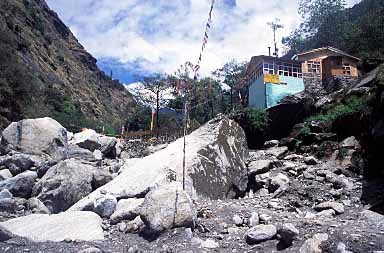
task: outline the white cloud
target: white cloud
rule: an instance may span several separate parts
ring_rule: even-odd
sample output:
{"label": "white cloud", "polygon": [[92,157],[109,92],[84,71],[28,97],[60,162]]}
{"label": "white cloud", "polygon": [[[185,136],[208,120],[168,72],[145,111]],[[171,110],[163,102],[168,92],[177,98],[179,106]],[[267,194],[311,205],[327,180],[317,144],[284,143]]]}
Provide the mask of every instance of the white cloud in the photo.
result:
{"label": "white cloud", "polygon": [[[186,61],[196,62],[200,51],[203,34],[210,6],[210,0],[180,0],[176,1],[162,0],[121,0],[117,1],[103,0],[48,0],[49,5],[55,10],[78,38],[88,51],[97,58],[112,58],[125,64],[136,63],[146,71],[173,72]],[[266,1],[244,0],[237,0],[235,7],[224,3],[229,0],[216,0],[216,6],[213,13],[213,23],[207,48],[204,53],[201,68],[202,74],[208,74],[231,59],[236,59],[240,61],[249,60],[252,55],[268,54],[268,46],[273,46],[273,33],[266,23],[278,17],[286,28],[278,31],[278,40],[287,35],[298,25],[300,18],[297,13],[298,0],[274,0]],[[349,4],[354,4],[359,0],[348,0]]]}

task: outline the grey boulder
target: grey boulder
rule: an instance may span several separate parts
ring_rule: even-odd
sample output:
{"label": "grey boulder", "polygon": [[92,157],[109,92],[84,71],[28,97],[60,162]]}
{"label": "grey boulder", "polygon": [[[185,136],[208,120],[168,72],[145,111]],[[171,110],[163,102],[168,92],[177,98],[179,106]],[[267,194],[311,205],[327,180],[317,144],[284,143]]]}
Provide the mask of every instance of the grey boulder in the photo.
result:
{"label": "grey boulder", "polygon": [[181,183],[175,182],[170,184],[162,186],[150,191],[146,196],[144,202],[139,211],[140,217],[151,232],[158,233],[168,229],[180,227],[185,227],[194,228],[196,220],[196,213],[192,201],[186,192],[182,190]]}
{"label": "grey boulder", "polygon": [[98,214],[103,218],[109,218],[114,212],[117,204],[117,200],[114,196],[110,195],[103,195],[105,196],[101,196],[95,200],[93,207],[93,211],[94,211]]}
{"label": "grey boulder", "polygon": [[70,159],[61,162],[49,169],[47,173],[43,177],[35,186],[33,189],[33,196],[35,196],[45,204],[52,213],[58,213],[67,210],[69,207],[95,190],[95,186],[99,186],[107,181],[106,178],[108,175],[103,176],[104,171],[98,169],[86,162],[74,159]]}
{"label": "grey boulder", "polygon": [[290,223],[286,223],[282,225],[277,226],[279,227],[278,228],[277,232],[282,242],[287,245],[291,245],[294,240],[296,239],[299,234],[299,230],[292,224]]}
{"label": "grey boulder", "polygon": [[33,188],[35,184],[35,180],[37,179],[37,173],[32,171],[26,171],[16,176],[0,182],[0,190],[4,190],[5,189],[9,190],[12,194],[13,196],[17,197],[28,198],[31,196],[32,188]]}
{"label": "grey boulder", "polygon": [[247,231],[245,235],[246,241],[249,244],[257,244],[262,242],[265,241],[273,239],[276,235],[277,234],[277,230],[275,226],[273,225],[258,225],[251,228]]}
{"label": "grey boulder", "polygon": [[34,165],[35,167],[35,162],[31,157],[31,156],[24,154],[13,154],[15,155],[8,156],[2,159],[2,165],[6,167],[14,176],[32,168]]}
{"label": "grey boulder", "polygon": [[317,205],[313,208],[317,211],[321,211],[325,210],[332,209],[337,213],[335,214],[340,214],[344,213],[344,205],[341,203],[329,201],[328,202],[324,202]]}
{"label": "grey boulder", "polygon": [[67,240],[90,241],[103,240],[104,236],[102,226],[102,219],[96,214],[92,212],[67,212],[53,215],[41,214],[34,214],[13,219],[0,223],[1,226],[18,236],[25,237],[35,242],[46,242],[48,241],[59,242]]}

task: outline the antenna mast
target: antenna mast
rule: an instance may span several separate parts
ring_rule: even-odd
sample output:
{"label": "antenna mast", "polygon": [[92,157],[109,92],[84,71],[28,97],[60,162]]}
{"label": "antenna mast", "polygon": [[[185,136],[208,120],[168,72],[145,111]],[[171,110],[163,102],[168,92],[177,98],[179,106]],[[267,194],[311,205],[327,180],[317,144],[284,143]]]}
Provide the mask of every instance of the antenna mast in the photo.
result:
{"label": "antenna mast", "polygon": [[278,57],[278,51],[279,51],[277,46],[276,37],[276,32],[279,28],[280,29],[285,27],[281,24],[280,23],[280,19],[275,18],[277,19],[273,20],[275,21],[269,22],[266,24],[268,25],[272,28],[274,35],[274,42],[275,52],[272,54],[276,57]]}

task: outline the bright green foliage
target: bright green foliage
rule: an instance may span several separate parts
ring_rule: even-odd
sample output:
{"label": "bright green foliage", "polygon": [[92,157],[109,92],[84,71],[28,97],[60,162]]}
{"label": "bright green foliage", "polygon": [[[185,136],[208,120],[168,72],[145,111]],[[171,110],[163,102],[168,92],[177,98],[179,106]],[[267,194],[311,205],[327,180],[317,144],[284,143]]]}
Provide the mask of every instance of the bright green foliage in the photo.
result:
{"label": "bright green foliage", "polygon": [[345,116],[350,115],[363,109],[367,106],[367,102],[364,98],[352,97],[351,97],[343,103],[338,104],[322,113],[310,117],[305,121],[314,121],[327,122],[331,122],[341,117]]}

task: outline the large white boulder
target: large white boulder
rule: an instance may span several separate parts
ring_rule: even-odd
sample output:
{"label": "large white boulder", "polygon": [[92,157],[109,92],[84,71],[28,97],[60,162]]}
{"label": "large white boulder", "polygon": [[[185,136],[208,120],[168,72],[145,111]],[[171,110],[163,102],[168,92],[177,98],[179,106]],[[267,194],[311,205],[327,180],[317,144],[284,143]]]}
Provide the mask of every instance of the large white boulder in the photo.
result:
{"label": "large white boulder", "polygon": [[64,149],[67,145],[67,131],[63,126],[56,121],[50,118],[41,118],[37,119],[27,119],[11,123],[2,133],[2,141],[1,145],[6,146],[12,149],[17,150],[23,153],[39,155],[44,154],[55,155],[59,149]]}
{"label": "large white boulder", "polygon": [[0,223],[1,226],[18,236],[25,237],[35,242],[45,242],[49,241],[58,242],[66,240],[92,241],[99,240],[103,240],[104,236],[102,226],[102,219],[96,214],[92,212],[66,212],[54,215],[40,214],[34,214],[13,219]]}
{"label": "large white boulder", "polygon": [[[244,161],[248,155],[248,150],[244,132],[237,123],[225,117],[218,117],[187,136],[186,141],[186,179],[185,183],[187,192],[193,197],[202,196],[217,199],[229,197],[233,197],[233,190],[246,191],[248,176]],[[87,197],[75,204],[70,210],[82,210],[103,193],[113,195],[119,199],[124,198],[143,197],[150,189],[176,180],[180,182],[183,180],[183,139],[181,138],[171,144],[166,148],[142,159],[131,165],[129,163],[121,169],[122,172],[112,181],[92,193]]]}

